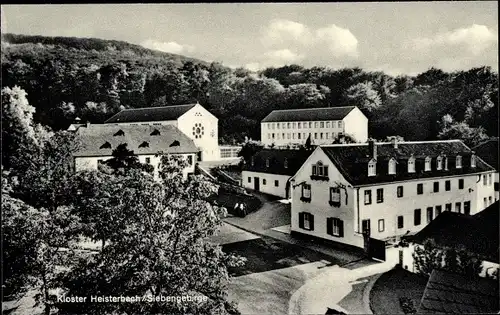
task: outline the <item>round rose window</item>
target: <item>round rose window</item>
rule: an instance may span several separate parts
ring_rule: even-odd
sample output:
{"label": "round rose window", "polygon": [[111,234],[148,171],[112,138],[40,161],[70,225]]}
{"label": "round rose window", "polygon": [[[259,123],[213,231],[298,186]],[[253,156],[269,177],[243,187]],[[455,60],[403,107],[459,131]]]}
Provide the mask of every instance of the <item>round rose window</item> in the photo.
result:
{"label": "round rose window", "polygon": [[193,128],[193,134],[196,139],[201,138],[204,134],[204,128],[201,123],[196,123],[194,127]]}

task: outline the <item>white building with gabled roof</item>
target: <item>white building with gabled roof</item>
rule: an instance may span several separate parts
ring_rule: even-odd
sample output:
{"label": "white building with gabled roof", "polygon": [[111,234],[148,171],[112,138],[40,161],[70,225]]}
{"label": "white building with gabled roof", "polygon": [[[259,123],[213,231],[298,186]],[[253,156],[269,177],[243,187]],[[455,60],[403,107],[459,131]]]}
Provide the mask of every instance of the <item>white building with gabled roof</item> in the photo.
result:
{"label": "white building with gabled roof", "polygon": [[278,146],[306,144],[305,143],[309,136],[313,145],[330,144],[338,138],[342,136],[348,135],[352,137],[358,142],[366,142],[368,138],[368,118],[362,113],[360,109],[354,106],[348,106],[344,107],[334,107],[280,110],[274,110],[261,121],[261,142],[268,146],[273,145]]}
{"label": "white building with gabled roof", "polygon": [[364,233],[378,240],[392,240],[393,238],[418,232],[442,212],[451,211],[472,215],[481,211],[494,202],[495,191],[491,180],[496,170],[486,163],[461,141],[457,140],[439,141],[376,143],[372,141],[365,144],[346,144],[318,146],[292,178],[291,232],[295,234],[312,236],[361,248],[365,247]]}
{"label": "white building with gabled roof", "polygon": [[195,104],[143,108],[129,109],[125,109],[114,115],[104,123],[108,125],[115,125],[119,126],[126,125],[151,125],[155,126],[166,125],[171,125],[176,127],[194,141],[194,142],[200,149],[198,161],[212,161],[220,159],[220,150],[218,142],[218,119],[201,105],[197,103]]}
{"label": "white building with gabled roof", "polygon": [[158,178],[158,169],[160,162],[160,157],[156,156],[159,152],[180,156],[186,160],[188,166],[182,171],[185,178],[189,175],[194,173],[196,158],[199,149],[192,140],[174,126],[168,125],[140,125],[136,126],[126,125],[88,124],[77,129],[75,135],[78,146],[77,150],[73,153],[75,170],[78,171],[86,169],[98,169],[99,164],[113,157],[112,153],[120,144],[126,144],[128,150],[132,150],[138,157],[139,161],[146,164],[151,164],[154,169],[153,177]]}

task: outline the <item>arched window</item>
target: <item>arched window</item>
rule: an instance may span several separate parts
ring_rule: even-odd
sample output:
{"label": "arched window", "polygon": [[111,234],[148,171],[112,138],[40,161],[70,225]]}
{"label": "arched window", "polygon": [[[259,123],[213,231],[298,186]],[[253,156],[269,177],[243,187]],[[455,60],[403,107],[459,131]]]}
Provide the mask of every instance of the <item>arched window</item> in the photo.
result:
{"label": "arched window", "polygon": [[413,156],[408,159],[408,173],[415,173],[415,159]]}
{"label": "arched window", "polygon": [[388,163],[389,164],[388,167],[388,172],[391,176],[392,175],[396,174],[396,160],[393,158],[391,158]]}
{"label": "arched window", "polygon": [[473,155],[471,157],[471,167],[474,168],[476,167],[476,157],[477,156]]}
{"label": "arched window", "polygon": [[431,157],[428,157],[428,155],[425,159],[425,166],[424,171],[431,171],[431,159],[432,161]]}
{"label": "arched window", "polygon": [[368,176],[375,176],[376,174],[376,161],[377,160],[373,159],[368,163]]}
{"label": "arched window", "polygon": [[318,161],[316,164],[312,165],[312,175],[315,176],[324,177],[328,177],[328,165],[323,165],[322,161]]}
{"label": "arched window", "polygon": [[442,170],[443,168],[443,158],[442,156],[438,156],[436,160],[436,169],[438,170]]}

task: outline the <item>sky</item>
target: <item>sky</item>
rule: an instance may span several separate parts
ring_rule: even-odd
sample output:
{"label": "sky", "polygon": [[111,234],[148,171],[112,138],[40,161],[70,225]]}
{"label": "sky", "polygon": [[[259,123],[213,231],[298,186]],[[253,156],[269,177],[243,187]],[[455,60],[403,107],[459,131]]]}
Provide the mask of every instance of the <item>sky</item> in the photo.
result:
{"label": "sky", "polygon": [[1,29],[3,33],[54,36],[89,37],[120,40],[157,50],[179,54],[208,61],[217,61],[231,67],[245,67],[252,70],[295,63],[306,67],[321,66],[336,68],[357,66],[366,70],[375,71],[380,70],[392,75],[405,74],[414,75],[435,66],[446,71],[464,70],[480,66],[490,66],[498,72],[498,3],[494,1],[461,1],[439,2],[281,3],[156,4],[13,5],[1,5]]}

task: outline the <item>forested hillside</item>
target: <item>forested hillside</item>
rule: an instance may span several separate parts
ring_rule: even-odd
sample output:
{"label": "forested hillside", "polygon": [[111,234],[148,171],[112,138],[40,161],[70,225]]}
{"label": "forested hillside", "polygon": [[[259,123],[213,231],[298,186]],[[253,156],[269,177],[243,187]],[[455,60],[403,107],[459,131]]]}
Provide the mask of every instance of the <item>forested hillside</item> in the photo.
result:
{"label": "forested hillside", "polygon": [[433,68],[414,77],[406,76],[393,77],[380,72],[371,72],[356,68],[332,69],[324,67],[305,68],[297,65],[266,69],[257,74],[243,69],[233,70],[216,63],[211,64],[187,57],[159,52],[123,42],[94,39],[30,36],[2,34],[2,86],[18,86],[25,90],[30,104],[36,107],[35,120],[56,129],[66,128],[76,116],[85,121],[100,123],[122,108],[131,108],[180,104],[198,101],[219,118],[221,142],[229,143],[242,140],[246,136],[256,139],[260,137],[260,120],[274,109],[283,109],[354,105],[360,107],[370,119],[370,135],[377,139],[384,139],[388,136],[397,135],[407,140],[428,140],[440,138],[461,138],[471,145],[489,136],[498,136],[498,74],[485,67],[450,73]]}

